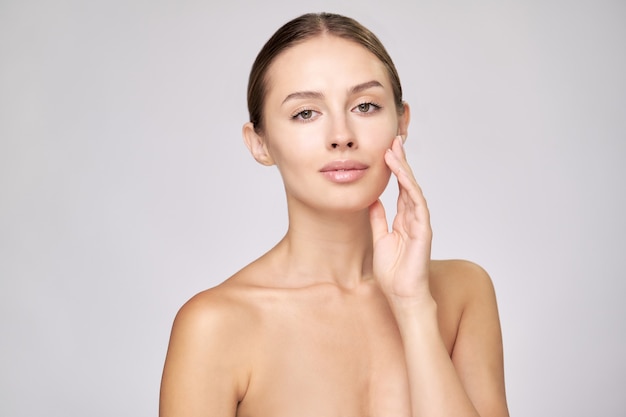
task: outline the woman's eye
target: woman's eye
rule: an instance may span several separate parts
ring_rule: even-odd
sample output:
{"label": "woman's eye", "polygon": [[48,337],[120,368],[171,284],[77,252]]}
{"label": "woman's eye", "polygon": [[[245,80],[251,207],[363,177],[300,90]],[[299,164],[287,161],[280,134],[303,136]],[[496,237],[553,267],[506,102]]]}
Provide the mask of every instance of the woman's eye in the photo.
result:
{"label": "woman's eye", "polygon": [[365,102],[367,103],[362,103],[356,106],[356,110],[361,113],[371,113],[379,109],[380,107],[375,104],[370,102]]}
{"label": "woman's eye", "polygon": [[313,118],[315,114],[315,111],[310,109],[306,109],[301,111],[300,111],[292,116],[292,119],[296,119],[303,120],[307,121]]}
{"label": "woman's eye", "polygon": [[304,110],[299,113],[300,118],[305,119],[309,119],[312,117],[313,113],[313,111],[311,110]]}

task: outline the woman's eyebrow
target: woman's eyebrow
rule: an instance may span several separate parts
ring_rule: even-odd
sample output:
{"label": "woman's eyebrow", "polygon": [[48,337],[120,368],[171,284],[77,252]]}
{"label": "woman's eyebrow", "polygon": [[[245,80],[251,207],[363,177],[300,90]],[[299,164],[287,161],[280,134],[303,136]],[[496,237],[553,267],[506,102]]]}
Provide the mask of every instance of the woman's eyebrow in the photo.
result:
{"label": "woman's eyebrow", "polygon": [[355,86],[350,89],[350,94],[357,94],[363,91],[371,88],[378,87],[383,88],[383,85],[379,82],[375,80],[374,80],[359,84]]}
{"label": "woman's eyebrow", "polygon": [[320,92],[310,91],[302,91],[298,92],[295,92],[290,94],[283,100],[282,104],[283,104],[290,100],[297,99],[321,99],[325,96]]}
{"label": "woman's eyebrow", "polygon": [[[320,92],[314,91],[299,91],[297,92],[291,93],[285,98],[281,104],[285,104],[288,100],[303,99],[324,99],[324,94]],[[378,87],[383,88],[383,85],[379,81],[373,80],[367,82],[356,85],[350,88],[349,92],[351,95],[356,94],[371,88]]]}

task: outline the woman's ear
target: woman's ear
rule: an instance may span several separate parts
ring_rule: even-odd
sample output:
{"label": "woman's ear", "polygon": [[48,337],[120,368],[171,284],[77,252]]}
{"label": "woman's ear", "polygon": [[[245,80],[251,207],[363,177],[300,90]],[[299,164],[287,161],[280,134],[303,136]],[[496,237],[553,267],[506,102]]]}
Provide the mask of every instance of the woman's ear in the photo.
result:
{"label": "woman's ear", "polygon": [[266,143],[263,137],[256,132],[252,123],[250,122],[246,122],[243,127],[242,132],[245,143],[255,160],[263,165],[268,166],[274,165],[274,161],[269,152],[268,151]]}
{"label": "woman's ear", "polygon": [[408,129],[410,121],[410,108],[407,102],[403,102],[403,112],[398,118],[398,130],[397,134],[401,136],[404,142],[406,140],[408,133]]}

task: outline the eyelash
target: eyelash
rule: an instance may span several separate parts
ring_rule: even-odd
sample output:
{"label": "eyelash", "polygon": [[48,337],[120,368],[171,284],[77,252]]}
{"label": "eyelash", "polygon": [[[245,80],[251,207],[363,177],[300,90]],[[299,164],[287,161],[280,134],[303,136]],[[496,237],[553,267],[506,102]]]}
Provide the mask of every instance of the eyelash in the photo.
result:
{"label": "eyelash", "polygon": [[[306,108],[299,110],[290,117],[294,120],[299,120],[303,122],[310,122],[314,114],[313,114],[308,118],[303,118],[302,115],[306,112],[317,113],[317,111],[309,108]],[[368,111],[362,112],[357,113],[368,114],[373,113],[379,111],[382,107],[374,102],[366,101],[356,105],[352,110],[358,109],[360,107],[366,105],[374,108],[372,109],[368,108]]]}
{"label": "eyelash", "polygon": [[373,102],[367,101],[365,102],[359,103],[358,105],[354,107],[354,109],[358,109],[361,106],[367,105],[374,108],[372,109],[374,110],[369,109],[367,109],[372,111],[360,112],[358,113],[368,114],[373,113],[378,111],[383,107]]}
{"label": "eyelash", "polygon": [[304,122],[309,122],[313,116],[313,113],[310,118],[305,118],[301,117],[303,113],[307,112],[316,113],[316,111],[312,109],[308,108],[304,108],[304,109],[299,110],[294,114],[290,117],[294,120],[298,120]]}

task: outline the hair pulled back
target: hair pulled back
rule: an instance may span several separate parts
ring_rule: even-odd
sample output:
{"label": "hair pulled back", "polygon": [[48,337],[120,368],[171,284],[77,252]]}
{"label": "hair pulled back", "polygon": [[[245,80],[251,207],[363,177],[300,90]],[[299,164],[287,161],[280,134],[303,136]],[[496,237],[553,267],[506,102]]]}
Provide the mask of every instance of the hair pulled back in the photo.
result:
{"label": "hair pulled back", "polygon": [[261,49],[254,62],[249,77],[247,97],[249,116],[256,132],[263,132],[263,112],[267,86],[267,72],[272,62],[281,52],[306,40],[319,35],[328,34],[352,41],[363,46],[380,60],[387,70],[391,83],[395,103],[398,113],[402,114],[404,108],[402,102],[402,90],[399,77],[393,61],[380,41],[371,31],[352,18],[332,13],[309,13],[300,16],[288,22],[277,30]]}

